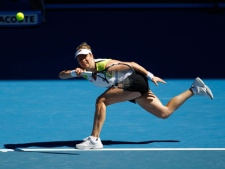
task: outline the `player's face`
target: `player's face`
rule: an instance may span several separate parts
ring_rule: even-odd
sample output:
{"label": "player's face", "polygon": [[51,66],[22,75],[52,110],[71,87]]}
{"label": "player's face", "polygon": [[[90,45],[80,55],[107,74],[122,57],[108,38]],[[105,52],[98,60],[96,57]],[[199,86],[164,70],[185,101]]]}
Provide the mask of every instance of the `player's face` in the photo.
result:
{"label": "player's face", "polygon": [[78,63],[79,63],[82,68],[86,69],[90,68],[89,69],[93,68],[93,58],[92,54],[83,55],[82,53],[82,55],[78,55],[77,58]]}

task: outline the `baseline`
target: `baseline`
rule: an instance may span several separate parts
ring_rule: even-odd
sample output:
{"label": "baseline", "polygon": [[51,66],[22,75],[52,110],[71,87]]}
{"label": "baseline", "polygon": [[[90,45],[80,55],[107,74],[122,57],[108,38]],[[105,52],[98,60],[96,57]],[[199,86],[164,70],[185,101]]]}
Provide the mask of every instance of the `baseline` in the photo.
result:
{"label": "baseline", "polygon": [[54,152],[71,151],[225,151],[225,148],[114,148],[96,149],[82,149],[64,148],[24,148],[20,149],[0,149],[0,152],[12,152],[16,151],[29,152]]}

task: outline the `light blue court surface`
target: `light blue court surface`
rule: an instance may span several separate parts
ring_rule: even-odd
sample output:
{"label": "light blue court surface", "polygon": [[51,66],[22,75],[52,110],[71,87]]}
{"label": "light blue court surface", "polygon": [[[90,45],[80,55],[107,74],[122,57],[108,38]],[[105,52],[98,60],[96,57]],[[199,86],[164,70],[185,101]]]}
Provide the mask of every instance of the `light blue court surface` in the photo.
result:
{"label": "light blue court surface", "polygon": [[[116,168],[151,168],[156,169],[160,168],[175,169],[197,169],[201,168],[208,169],[225,169],[225,92],[224,88],[225,84],[225,80],[211,79],[203,79],[206,84],[210,87],[214,95],[214,100],[203,97],[192,97],[170,117],[165,120],[159,119],[141,109],[138,105],[128,102],[120,103],[107,107],[107,118],[102,130],[101,137],[104,147],[107,151],[77,151],[25,152],[16,151],[10,152],[0,152],[0,168],[8,169],[21,168],[42,168],[55,169],[76,168],[80,169],[87,168],[107,168],[111,169]],[[57,149],[71,149],[84,138],[90,134],[92,128],[95,100],[105,89],[96,87],[84,80],[74,80],[30,81],[0,81],[0,149],[46,148]],[[153,91],[161,100],[165,104],[174,96],[189,88],[193,81],[193,79],[176,80],[166,79],[167,84],[161,84],[157,87],[150,81],[150,86]],[[170,150],[165,148],[173,148]]]}

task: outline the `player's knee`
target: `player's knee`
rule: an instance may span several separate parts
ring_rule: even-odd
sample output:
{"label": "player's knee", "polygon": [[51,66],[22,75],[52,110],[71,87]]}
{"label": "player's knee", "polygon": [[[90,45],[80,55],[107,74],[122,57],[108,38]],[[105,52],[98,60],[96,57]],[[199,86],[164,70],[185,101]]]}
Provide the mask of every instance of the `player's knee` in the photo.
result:
{"label": "player's knee", "polygon": [[107,106],[107,101],[105,97],[103,97],[99,96],[96,100],[96,105],[103,104],[106,106]]}
{"label": "player's knee", "polygon": [[96,104],[100,103],[104,101],[104,98],[100,96],[96,99]]}
{"label": "player's knee", "polygon": [[166,112],[162,113],[159,115],[157,116],[162,119],[166,119],[171,115],[168,113],[164,113]]}
{"label": "player's knee", "polygon": [[162,119],[167,119],[169,116],[167,114],[163,114],[159,117]]}

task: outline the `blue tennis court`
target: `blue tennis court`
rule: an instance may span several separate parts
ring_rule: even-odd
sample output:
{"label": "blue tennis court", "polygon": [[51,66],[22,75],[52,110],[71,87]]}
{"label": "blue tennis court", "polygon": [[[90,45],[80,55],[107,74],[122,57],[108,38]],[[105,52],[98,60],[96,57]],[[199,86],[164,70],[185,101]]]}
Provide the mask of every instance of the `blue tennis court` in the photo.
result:
{"label": "blue tennis court", "polygon": [[[0,152],[0,166],[5,169],[20,168],[89,168],[93,166],[97,168],[166,168],[170,169],[179,168],[189,168],[220,169],[225,168],[225,111],[225,93],[224,89],[225,84],[225,80],[221,79],[203,79],[206,84],[211,88],[215,98],[212,100],[202,97],[193,97],[189,100],[169,118],[165,120],[159,119],[141,109],[138,105],[129,102],[119,103],[108,107],[107,112],[107,117],[101,133],[101,137],[105,150],[91,151],[52,151],[24,152],[18,151]],[[91,132],[94,111],[95,99],[106,89],[102,88],[97,88],[85,80],[71,79],[73,80],[12,80],[0,81],[1,108],[0,115],[0,149],[21,149],[25,148],[46,149],[71,149]],[[193,81],[193,79],[165,79],[168,84],[161,84],[157,87],[150,82],[150,87],[165,105],[170,98],[189,88]]]}

